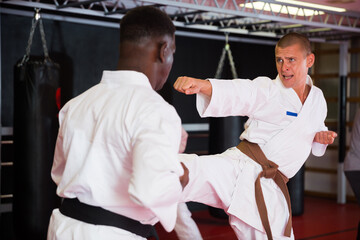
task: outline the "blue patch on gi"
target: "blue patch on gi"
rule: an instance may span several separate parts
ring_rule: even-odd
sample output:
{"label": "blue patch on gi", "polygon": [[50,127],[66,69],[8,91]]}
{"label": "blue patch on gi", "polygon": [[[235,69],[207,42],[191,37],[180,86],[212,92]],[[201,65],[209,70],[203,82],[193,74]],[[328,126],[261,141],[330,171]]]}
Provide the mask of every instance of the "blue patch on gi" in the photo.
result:
{"label": "blue patch on gi", "polygon": [[287,110],[286,115],[297,117],[298,114],[293,112],[288,111]]}

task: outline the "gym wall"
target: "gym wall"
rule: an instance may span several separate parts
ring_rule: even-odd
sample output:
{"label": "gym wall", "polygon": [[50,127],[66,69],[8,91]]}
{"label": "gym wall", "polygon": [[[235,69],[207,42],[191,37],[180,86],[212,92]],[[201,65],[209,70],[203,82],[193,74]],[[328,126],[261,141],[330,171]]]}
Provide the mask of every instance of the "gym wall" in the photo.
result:
{"label": "gym wall", "polygon": [[[50,58],[61,65],[62,102],[64,103],[99,82],[103,70],[116,70],[118,55],[119,29],[43,19],[45,32]],[[167,83],[161,93],[165,99],[175,106],[184,123],[208,122],[199,118],[195,108],[195,96],[184,96],[174,91],[172,85],[178,76],[186,75],[201,78],[214,77],[224,43],[222,40],[210,40],[202,38],[185,37],[176,35],[176,50],[174,64]],[[16,62],[24,56],[30,31],[32,18],[6,14],[1,14],[1,49],[2,113],[2,125],[11,127],[13,122],[13,69]],[[274,46],[237,42],[230,42],[232,52],[239,77],[252,79],[258,76],[267,76],[274,78],[276,74],[274,59]],[[40,35],[38,29],[35,33],[31,55],[41,55],[43,51],[41,46]],[[232,78],[228,62],[225,62],[224,67],[223,78]]]}

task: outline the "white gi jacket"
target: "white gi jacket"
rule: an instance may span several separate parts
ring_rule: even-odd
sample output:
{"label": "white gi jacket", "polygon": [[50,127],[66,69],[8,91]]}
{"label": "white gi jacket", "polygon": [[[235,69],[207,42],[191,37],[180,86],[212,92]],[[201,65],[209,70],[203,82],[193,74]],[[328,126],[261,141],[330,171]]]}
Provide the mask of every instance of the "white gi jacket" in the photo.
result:
{"label": "white gi jacket", "polygon": [[344,170],[347,171],[360,171],[360,109],[358,109],[356,113],[356,115],[354,119],[354,124],[352,129],[351,136],[350,147],[348,152],[344,161]]}
{"label": "white gi jacket", "polygon": [[[313,142],[316,132],[327,130],[324,124],[327,112],[326,102],[321,90],[313,85],[309,75],[306,83],[312,87],[303,106],[295,91],[291,88],[285,88],[278,76],[275,80],[265,77],[258,77],[252,81],[243,79],[229,80],[220,80],[210,79],[212,86],[212,94],[211,99],[201,94],[197,94],[197,106],[199,114],[203,117],[248,116],[249,118],[245,125],[245,129],[240,138],[259,144],[267,158],[279,165],[279,170],[290,179],[301,168],[312,150],[313,154],[317,156],[323,155],[327,146]],[[188,166],[190,173],[190,182],[184,190],[185,201],[198,201],[206,204],[225,209],[230,216],[230,223],[234,229],[239,239],[255,239],[253,231],[245,230],[250,226],[262,232],[256,239],[266,238],[255,200],[254,186],[255,180],[262,169],[259,165],[235,148],[231,148],[224,153],[211,156],[182,155],[182,161]],[[270,224],[274,238],[283,236],[284,227],[288,217],[288,210],[286,201],[281,191],[272,179],[261,178],[261,183],[269,217]]]}
{"label": "white gi jacket", "polygon": [[[181,121],[174,108],[152,89],[148,79],[144,74],[133,71],[104,71],[103,76],[100,83],[68,102],[61,110],[59,116],[60,126],[51,175],[57,186],[57,194],[62,197],[69,198],[77,198],[82,202],[90,205],[99,206],[105,209],[139,221],[144,224],[156,224],[159,220],[167,231],[171,231],[174,227],[176,219],[177,205],[183,190],[178,178],[184,173],[178,158],[181,135]],[[113,231],[113,227],[101,226],[105,228],[111,228],[109,232]],[[50,222],[49,232],[53,232],[52,227]],[[100,239],[107,239],[106,234]]]}

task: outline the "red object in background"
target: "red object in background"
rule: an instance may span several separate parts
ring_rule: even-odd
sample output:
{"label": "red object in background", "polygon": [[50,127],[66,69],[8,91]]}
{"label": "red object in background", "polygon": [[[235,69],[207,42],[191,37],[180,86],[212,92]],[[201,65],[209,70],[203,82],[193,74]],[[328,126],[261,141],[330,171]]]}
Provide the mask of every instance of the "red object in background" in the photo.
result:
{"label": "red object in background", "polygon": [[61,87],[57,88],[56,93],[56,104],[58,108],[59,111],[61,108],[61,88],[59,88]]}

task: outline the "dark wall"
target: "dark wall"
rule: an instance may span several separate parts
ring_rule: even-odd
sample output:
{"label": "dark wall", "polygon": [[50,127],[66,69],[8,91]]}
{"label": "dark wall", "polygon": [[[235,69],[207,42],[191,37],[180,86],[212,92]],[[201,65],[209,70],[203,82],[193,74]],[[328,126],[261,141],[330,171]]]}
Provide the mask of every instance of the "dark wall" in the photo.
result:
{"label": "dark wall", "polygon": [[[99,82],[103,70],[116,70],[118,55],[119,29],[43,19],[47,43],[49,49],[50,57],[61,65],[62,71],[61,83],[62,87],[62,97],[63,103]],[[172,85],[178,76],[191,76],[199,78],[214,77],[224,43],[223,41],[176,36],[176,46],[175,61],[167,83],[161,93],[165,99],[175,106],[184,123],[196,123],[207,122],[207,119],[200,119],[196,111],[194,96],[185,96],[174,91]],[[25,53],[31,25],[31,18],[14,15],[1,14],[1,40],[2,114],[2,126],[12,126],[13,118],[13,68],[15,64]],[[239,77],[251,79],[261,75],[274,78],[276,74],[274,59],[274,46],[234,42],[230,42],[235,63]],[[40,56],[43,52],[41,44],[38,28],[35,34],[31,54]],[[231,78],[230,65],[225,61],[223,78]]]}

